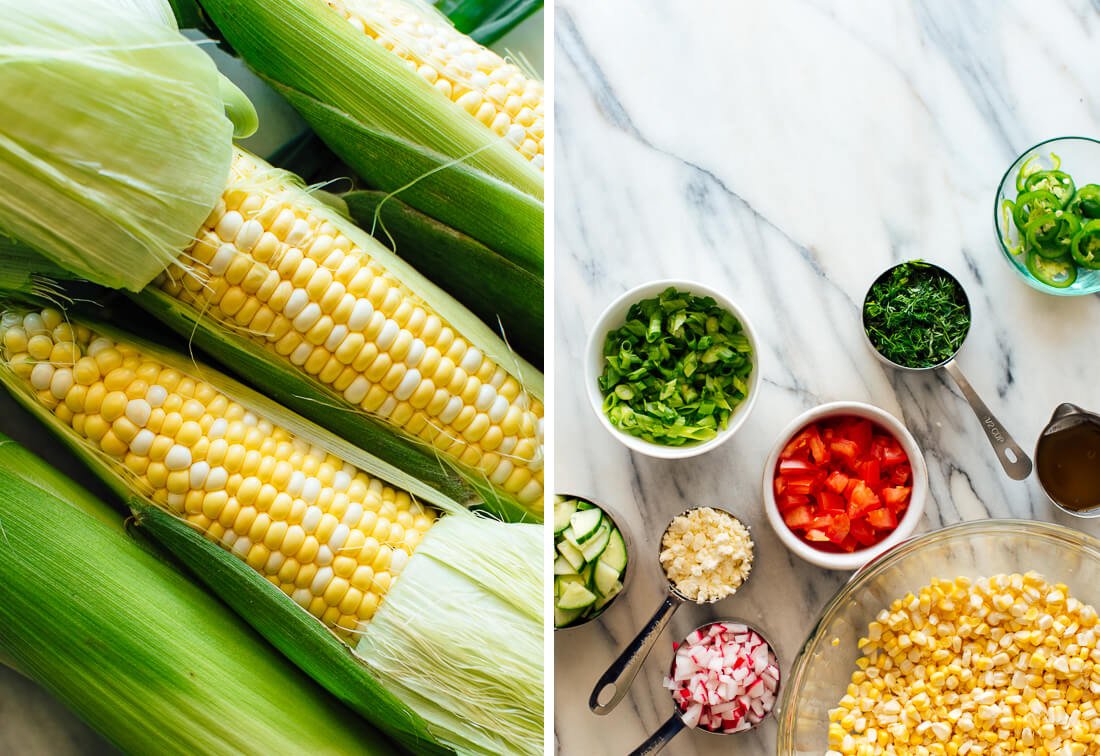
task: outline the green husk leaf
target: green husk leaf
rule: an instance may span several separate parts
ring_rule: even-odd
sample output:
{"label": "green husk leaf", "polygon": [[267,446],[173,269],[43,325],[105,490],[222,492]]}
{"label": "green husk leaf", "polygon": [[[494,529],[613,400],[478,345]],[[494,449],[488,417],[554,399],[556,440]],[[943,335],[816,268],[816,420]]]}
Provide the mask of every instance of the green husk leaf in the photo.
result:
{"label": "green husk leaf", "polygon": [[186,246],[216,203],[229,172],[234,124],[226,117],[218,73],[210,57],[176,31],[169,6],[162,0],[75,0],[30,4],[16,0],[0,1],[0,74],[0,228],[83,278],[116,288],[142,289]]}
{"label": "green husk leaf", "polygon": [[395,194],[403,201],[482,242],[516,264],[542,278],[544,268],[543,232],[544,215],[542,202],[497,179],[418,144],[368,126],[346,113],[300,91],[265,76],[268,83],[291,103],[325,142],[354,170],[377,187]]}
{"label": "green husk leaf", "polygon": [[[542,552],[543,530],[541,526],[496,523],[473,517],[444,517],[428,532],[355,648],[386,688],[418,711],[441,740],[461,752],[500,754],[541,754],[543,750],[543,573],[541,559],[531,557]],[[447,659],[446,665],[425,663],[424,659]]]}
{"label": "green husk leaf", "polygon": [[[472,166],[506,182],[539,199],[543,190],[543,175],[508,143],[493,134],[460,107],[438,93],[399,58],[358,31],[324,3],[316,0],[283,0],[277,4],[261,0],[202,0],[203,7],[224,37],[250,66],[266,77],[347,113],[367,126],[426,147],[454,159],[464,159]],[[344,152],[347,145],[333,145],[337,152]]]}
{"label": "green husk leaf", "polygon": [[530,361],[542,365],[544,315],[542,278],[515,265],[485,245],[382,192],[358,191],[342,195],[351,216],[361,228],[373,230],[375,237],[389,246],[420,270],[434,272],[432,278],[476,314],[492,329],[502,329],[509,344]]}
{"label": "green husk leaf", "polygon": [[496,41],[528,17],[543,7],[543,0],[444,0],[437,0],[436,7],[451,19],[456,27],[483,45],[489,45]]}
{"label": "green husk leaf", "polygon": [[130,752],[177,754],[285,753],[391,753],[392,747],[273,650],[226,607],[126,536],[119,519],[104,504],[10,440],[0,436],[0,653],[0,658],[39,683],[120,748]]}
{"label": "green husk leaf", "polygon": [[0,291],[17,292],[43,300],[54,301],[65,298],[57,282],[75,279],[73,274],[49,260],[20,242],[0,234]]}

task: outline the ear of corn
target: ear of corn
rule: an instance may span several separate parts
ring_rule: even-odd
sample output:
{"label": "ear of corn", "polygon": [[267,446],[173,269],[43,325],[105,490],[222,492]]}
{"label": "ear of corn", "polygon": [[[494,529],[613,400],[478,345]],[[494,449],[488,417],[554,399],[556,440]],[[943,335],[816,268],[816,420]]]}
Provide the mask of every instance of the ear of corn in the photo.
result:
{"label": "ear of corn", "polygon": [[398,0],[332,0],[286,0],[277,5],[259,0],[204,0],[203,6],[219,30],[241,56],[291,102],[335,152],[371,184],[387,191],[400,191],[401,199],[475,238],[541,276],[543,231],[541,158],[542,124],[541,85],[453,29],[444,17],[422,4]]}
{"label": "ear of corn", "polygon": [[[224,110],[222,80],[208,55],[177,33],[164,0],[62,0],[45,4],[0,0],[0,99],[0,229],[90,280],[136,291],[152,280],[189,240],[216,201],[229,172],[234,127]],[[234,96],[235,112],[247,112],[251,107]]]}
{"label": "ear of corn", "polygon": [[[276,397],[304,414],[346,433],[349,439],[379,456],[389,454],[395,428],[421,456],[426,449],[438,456],[426,466],[410,467],[410,459],[385,457],[423,479],[437,478],[441,464],[447,464],[503,513],[542,517],[542,374],[512,353],[483,323],[378,242],[300,188],[293,177],[239,151],[230,184],[193,245],[138,301],[228,365],[241,366],[246,355],[249,372],[265,361],[262,374],[248,373],[251,381],[261,377]],[[362,423],[363,416],[376,420],[377,424]],[[380,437],[377,422],[387,427]]]}
{"label": "ear of corn", "polygon": [[[357,191],[341,195],[352,217],[361,228],[373,230],[373,235],[384,242],[420,270],[434,271],[436,281],[492,328],[502,326],[511,346],[535,365],[542,365],[544,315],[542,278],[516,265],[481,243],[396,199],[378,191]],[[460,266],[451,265],[458,258],[465,262]]]}
{"label": "ear of corn", "polygon": [[[462,596],[469,602],[464,616],[451,615],[451,635],[490,649],[517,643],[483,622],[500,598],[496,589],[459,564],[447,581],[418,569],[407,582],[403,574],[423,538],[445,544],[460,538],[477,552],[510,555],[508,575],[541,570],[541,544],[477,518],[454,501],[211,370],[103,325],[65,321],[57,311],[15,311],[0,317],[4,357],[0,380],[128,502],[148,529],[281,650],[343,700],[403,742],[418,743],[418,721],[404,707],[426,712],[424,727],[436,744],[488,753],[535,753],[541,745],[541,728],[531,724],[541,716],[541,674],[517,690],[510,670],[490,667],[483,675],[517,695],[507,713],[470,705],[453,717],[439,716],[431,701],[460,698],[470,679],[468,648],[437,633],[423,638],[428,616],[373,628],[372,618],[386,608],[390,591]],[[410,686],[408,673],[397,676],[363,656],[337,653],[333,644],[368,637],[387,644],[424,644],[422,663],[438,671],[439,689]],[[541,637],[542,622],[528,611],[510,625],[524,638]],[[421,499],[470,527],[433,532],[437,512],[420,503]],[[538,607],[538,600],[527,595],[529,581],[518,581],[514,605]],[[508,743],[493,735],[498,729],[516,737]],[[512,540],[534,547],[516,554]],[[528,667],[541,673],[539,656]],[[326,646],[319,641],[321,631],[330,634]],[[388,690],[401,705],[380,693]],[[312,621],[312,633],[300,628]]]}
{"label": "ear of corn", "polygon": [[392,753],[392,746],[270,648],[243,621],[125,534],[119,517],[85,491],[10,440],[0,437],[0,640],[0,659],[38,682],[124,751],[172,754],[295,753]]}

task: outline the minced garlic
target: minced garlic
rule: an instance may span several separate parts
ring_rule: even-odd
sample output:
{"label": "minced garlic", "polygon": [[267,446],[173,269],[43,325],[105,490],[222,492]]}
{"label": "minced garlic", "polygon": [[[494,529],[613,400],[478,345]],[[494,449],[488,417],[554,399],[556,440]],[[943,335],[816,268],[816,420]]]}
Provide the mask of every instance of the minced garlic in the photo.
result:
{"label": "minced garlic", "polygon": [[667,576],[680,594],[698,603],[709,603],[728,597],[738,590],[750,572],[753,554],[753,543],[746,526],[728,513],[708,507],[694,509],[673,519],[662,539],[662,550],[659,558]]}

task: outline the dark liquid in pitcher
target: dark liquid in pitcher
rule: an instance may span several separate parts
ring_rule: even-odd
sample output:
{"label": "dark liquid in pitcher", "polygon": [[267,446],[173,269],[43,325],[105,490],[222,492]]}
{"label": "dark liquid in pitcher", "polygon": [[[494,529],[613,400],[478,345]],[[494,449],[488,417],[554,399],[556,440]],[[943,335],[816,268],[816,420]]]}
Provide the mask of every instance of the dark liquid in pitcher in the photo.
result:
{"label": "dark liquid in pitcher", "polygon": [[1056,502],[1067,509],[1082,512],[1100,507],[1100,425],[1088,422],[1083,422],[1041,437],[1036,450],[1036,464],[1040,481],[1047,492]]}

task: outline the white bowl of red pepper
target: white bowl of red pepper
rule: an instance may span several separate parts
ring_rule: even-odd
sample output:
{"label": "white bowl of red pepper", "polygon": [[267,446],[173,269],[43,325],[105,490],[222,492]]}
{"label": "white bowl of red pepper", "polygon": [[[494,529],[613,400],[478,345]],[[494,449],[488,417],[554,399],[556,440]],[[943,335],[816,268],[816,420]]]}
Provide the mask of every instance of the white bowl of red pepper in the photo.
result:
{"label": "white bowl of red pepper", "polygon": [[765,465],[762,484],[765,513],[774,531],[787,548],[806,561],[829,569],[853,571],[912,535],[923,514],[928,492],[928,475],[923,455],[909,430],[889,412],[862,402],[835,402],[818,406],[798,416],[782,431]]}

